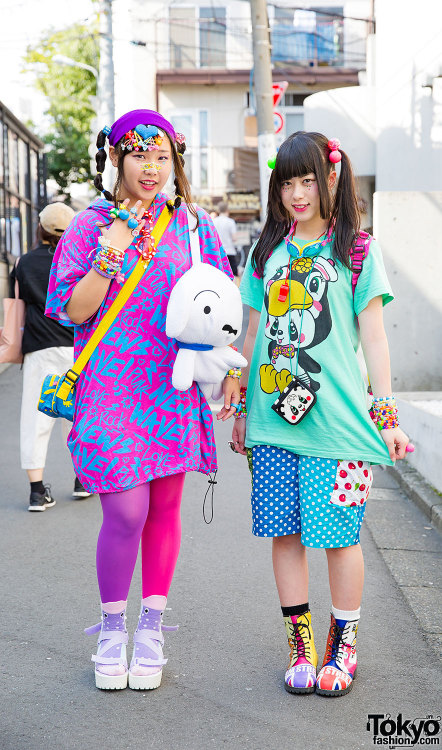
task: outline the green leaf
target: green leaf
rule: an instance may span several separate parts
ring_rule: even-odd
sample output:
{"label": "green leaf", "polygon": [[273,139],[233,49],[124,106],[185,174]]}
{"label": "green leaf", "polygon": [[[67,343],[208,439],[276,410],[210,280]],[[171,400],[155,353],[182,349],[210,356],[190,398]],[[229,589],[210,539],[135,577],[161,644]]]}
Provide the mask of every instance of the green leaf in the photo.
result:
{"label": "green leaf", "polygon": [[77,24],[62,30],[48,32],[37,45],[28,47],[24,60],[25,70],[35,72],[35,87],[47,98],[46,123],[44,131],[38,133],[44,142],[50,147],[47,154],[48,175],[58,183],[61,191],[69,196],[69,188],[72,183],[83,183],[91,179],[90,170],[90,158],[88,153],[95,110],[92,98],[96,96],[96,78],[91,72],[81,68],[64,66],[53,62],[53,55],[61,54],[79,62],[98,68],[99,63],[98,15],[89,26]]}

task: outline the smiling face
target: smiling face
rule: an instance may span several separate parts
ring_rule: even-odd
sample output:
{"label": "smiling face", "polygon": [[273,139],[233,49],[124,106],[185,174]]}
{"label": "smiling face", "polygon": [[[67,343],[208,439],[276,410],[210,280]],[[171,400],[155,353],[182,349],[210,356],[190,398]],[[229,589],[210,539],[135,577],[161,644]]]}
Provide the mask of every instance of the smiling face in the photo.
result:
{"label": "smiling face", "polygon": [[145,208],[149,207],[157,194],[162,191],[169,177],[172,167],[172,151],[170,142],[167,136],[165,135],[158,149],[147,151],[132,151],[124,155],[122,161],[114,147],[110,146],[109,153],[112,164],[117,167],[120,161],[120,180],[118,194],[118,200],[130,199],[131,204],[141,199]]}
{"label": "smiling face", "polygon": [[[284,207],[292,217],[300,222],[314,222],[321,218],[320,207],[320,199],[317,180],[315,174],[312,172],[300,177],[294,177],[288,180],[283,181],[281,185],[281,201]],[[332,171],[328,177],[330,191],[336,182],[336,172]]]}

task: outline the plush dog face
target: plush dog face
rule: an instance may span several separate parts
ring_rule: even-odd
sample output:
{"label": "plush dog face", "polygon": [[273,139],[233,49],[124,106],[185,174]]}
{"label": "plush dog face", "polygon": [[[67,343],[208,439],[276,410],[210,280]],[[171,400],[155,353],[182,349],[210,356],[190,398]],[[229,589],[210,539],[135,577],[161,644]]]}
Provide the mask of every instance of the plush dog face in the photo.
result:
{"label": "plush dog face", "polygon": [[168,304],[166,322],[166,335],[186,343],[208,344],[216,347],[230,345],[240,335],[242,324],[242,304],[239,290],[235,285],[223,272],[207,263],[199,263],[195,265],[180,278],[172,290]]}

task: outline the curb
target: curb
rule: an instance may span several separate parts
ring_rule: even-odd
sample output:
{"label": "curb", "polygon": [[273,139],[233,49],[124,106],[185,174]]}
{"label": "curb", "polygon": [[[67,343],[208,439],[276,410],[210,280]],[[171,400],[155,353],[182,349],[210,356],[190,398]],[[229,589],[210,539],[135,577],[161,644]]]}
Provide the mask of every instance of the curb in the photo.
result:
{"label": "curb", "polygon": [[408,464],[404,462],[396,462],[395,466],[387,466],[385,467],[388,472],[398,483],[401,488],[405,493],[423,512],[432,523],[437,531],[442,534],[442,496],[436,492],[432,486],[428,484],[420,473]]}

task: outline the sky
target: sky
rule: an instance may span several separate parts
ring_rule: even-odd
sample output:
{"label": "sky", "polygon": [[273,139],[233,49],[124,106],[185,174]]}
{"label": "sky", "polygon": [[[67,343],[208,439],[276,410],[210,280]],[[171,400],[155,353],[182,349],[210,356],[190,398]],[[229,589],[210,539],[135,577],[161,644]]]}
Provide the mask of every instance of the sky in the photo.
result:
{"label": "sky", "polygon": [[33,84],[34,78],[32,74],[25,74],[21,72],[23,65],[22,60],[28,44],[35,44],[49,30],[59,30],[79,21],[84,22],[93,15],[93,3],[89,0],[9,0],[0,0],[0,69],[3,73],[0,77],[0,101],[20,119],[25,120],[32,119],[37,125],[43,121],[43,112],[45,108],[45,99],[35,91]]}

